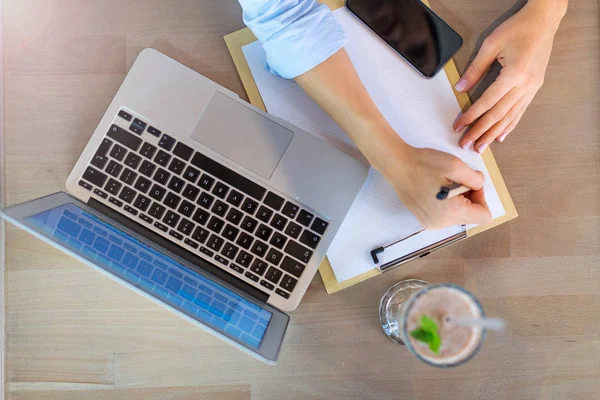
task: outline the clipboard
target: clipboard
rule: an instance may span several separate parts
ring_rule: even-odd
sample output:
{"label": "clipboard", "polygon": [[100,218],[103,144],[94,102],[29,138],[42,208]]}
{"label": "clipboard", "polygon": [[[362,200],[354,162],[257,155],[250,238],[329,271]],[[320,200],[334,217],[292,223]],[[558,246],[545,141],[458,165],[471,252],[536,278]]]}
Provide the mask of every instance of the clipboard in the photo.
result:
{"label": "clipboard", "polygon": [[[339,283],[326,256],[318,269],[329,295],[382,273],[381,270],[387,270],[428,254],[432,252],[497,226],[517,217],[517,212],[490,148],[483,152],[482,157],[505,211],[504,215],[493,220],[488,224],[464,230],[464,233],[451,236],[446,240],[440,241],[418,251],[404,256],[400,259],[391,261],[392,265],[387,265],[383,269],[383,264],[378,267],[374,264],[374,269]],[[247,28],[225,35],[224,39],[251,104],[263,110],[267,111],[242,50],[243,46],[255,42],[258,38]],[[458,82],[460,75],[453,60],[449,60],[444,69],[452,87]],[[457,100],[461,109],[465,112],[471,104],[468,94],[454,91]],[[321,3],[326,4],[332,11],[344,6],[344,0],[320,0]],[[427,0],[421,0],[428,6]],[[370,252],[373,249],[365,249]],[[398,238],[402,240],[407,238]]]}

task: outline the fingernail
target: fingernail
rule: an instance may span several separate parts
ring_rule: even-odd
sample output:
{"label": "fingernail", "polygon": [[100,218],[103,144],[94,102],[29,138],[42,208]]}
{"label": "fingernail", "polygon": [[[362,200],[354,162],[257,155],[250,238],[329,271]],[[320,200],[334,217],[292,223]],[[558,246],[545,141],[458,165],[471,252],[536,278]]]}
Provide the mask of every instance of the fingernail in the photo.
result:
{"label": "fingernail", "polygon": [[461,78],[456,84],[455,86],[455,90],[459,92],[462,92],[467,86],[467,82],[465,79]]}
{"label": "fingernail", "polygon": [[464,150],[465,149],[469,148],[472,144],[474,142],[470,141],[468,141],[464,142],[461,146]]}
{"label": "fingernail", "polygon": [[481,144],[477,147],[477,151],[479,154],[483,153],[483,152],[486,148],[488,145],[487,143],[483,143]]}
{"label": "fingernail", "polygon": [[465,126],[463,125],[458,126],[456,129],[455,127],[455,132],[461,132],[464,128],[465,130]]}
{"label": "fingernail", "polygon": [[502,133],[498,138],[499,142],[503,142],[508,133],[508,131],[507,133],[506,131]]}

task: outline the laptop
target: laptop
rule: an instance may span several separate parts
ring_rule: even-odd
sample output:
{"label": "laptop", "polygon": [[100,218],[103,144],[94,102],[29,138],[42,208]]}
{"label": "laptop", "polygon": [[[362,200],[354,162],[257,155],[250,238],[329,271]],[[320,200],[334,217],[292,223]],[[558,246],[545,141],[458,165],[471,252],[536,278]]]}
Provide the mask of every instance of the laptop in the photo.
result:
{"label": "laptop", "polygon": [[368,174],[368,166],[283,120],[271,116],[243,101],[234,93],[153,49],[145,49],[139,55],[70,174],[65,185],[69,194],[61,192],[2,210],[2,216],[9,221],[254,356],[271,364],[277,359],[289,320],[286,312],[297,307]]}

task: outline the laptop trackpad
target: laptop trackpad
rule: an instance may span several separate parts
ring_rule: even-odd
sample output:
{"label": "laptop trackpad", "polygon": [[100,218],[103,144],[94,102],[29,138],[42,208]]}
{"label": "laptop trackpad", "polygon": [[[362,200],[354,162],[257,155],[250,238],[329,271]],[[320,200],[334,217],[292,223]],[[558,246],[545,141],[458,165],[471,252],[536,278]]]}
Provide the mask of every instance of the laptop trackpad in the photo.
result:
{"label": "laptop trackpad", "polygon": [[223,94],[216,91],[192,133],[191,138],[266,179],[270,178],[289,144],[293,136],[293,132]]}

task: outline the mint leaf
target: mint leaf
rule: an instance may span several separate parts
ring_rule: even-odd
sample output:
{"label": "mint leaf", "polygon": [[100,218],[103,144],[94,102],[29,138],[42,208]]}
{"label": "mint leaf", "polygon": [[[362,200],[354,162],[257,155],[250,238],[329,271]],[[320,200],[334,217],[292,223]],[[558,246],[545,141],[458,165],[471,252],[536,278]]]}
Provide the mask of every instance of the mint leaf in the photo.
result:
{"label": "mint leaf", "polygon": [[441,345],[441,338],[438,333],[438,328],[436,323],[430,318],[425,315],[421,315],[420,326],[409,333],[410,335],[417,340],[429,345],[429,349],[433,352],[437,354]]}

